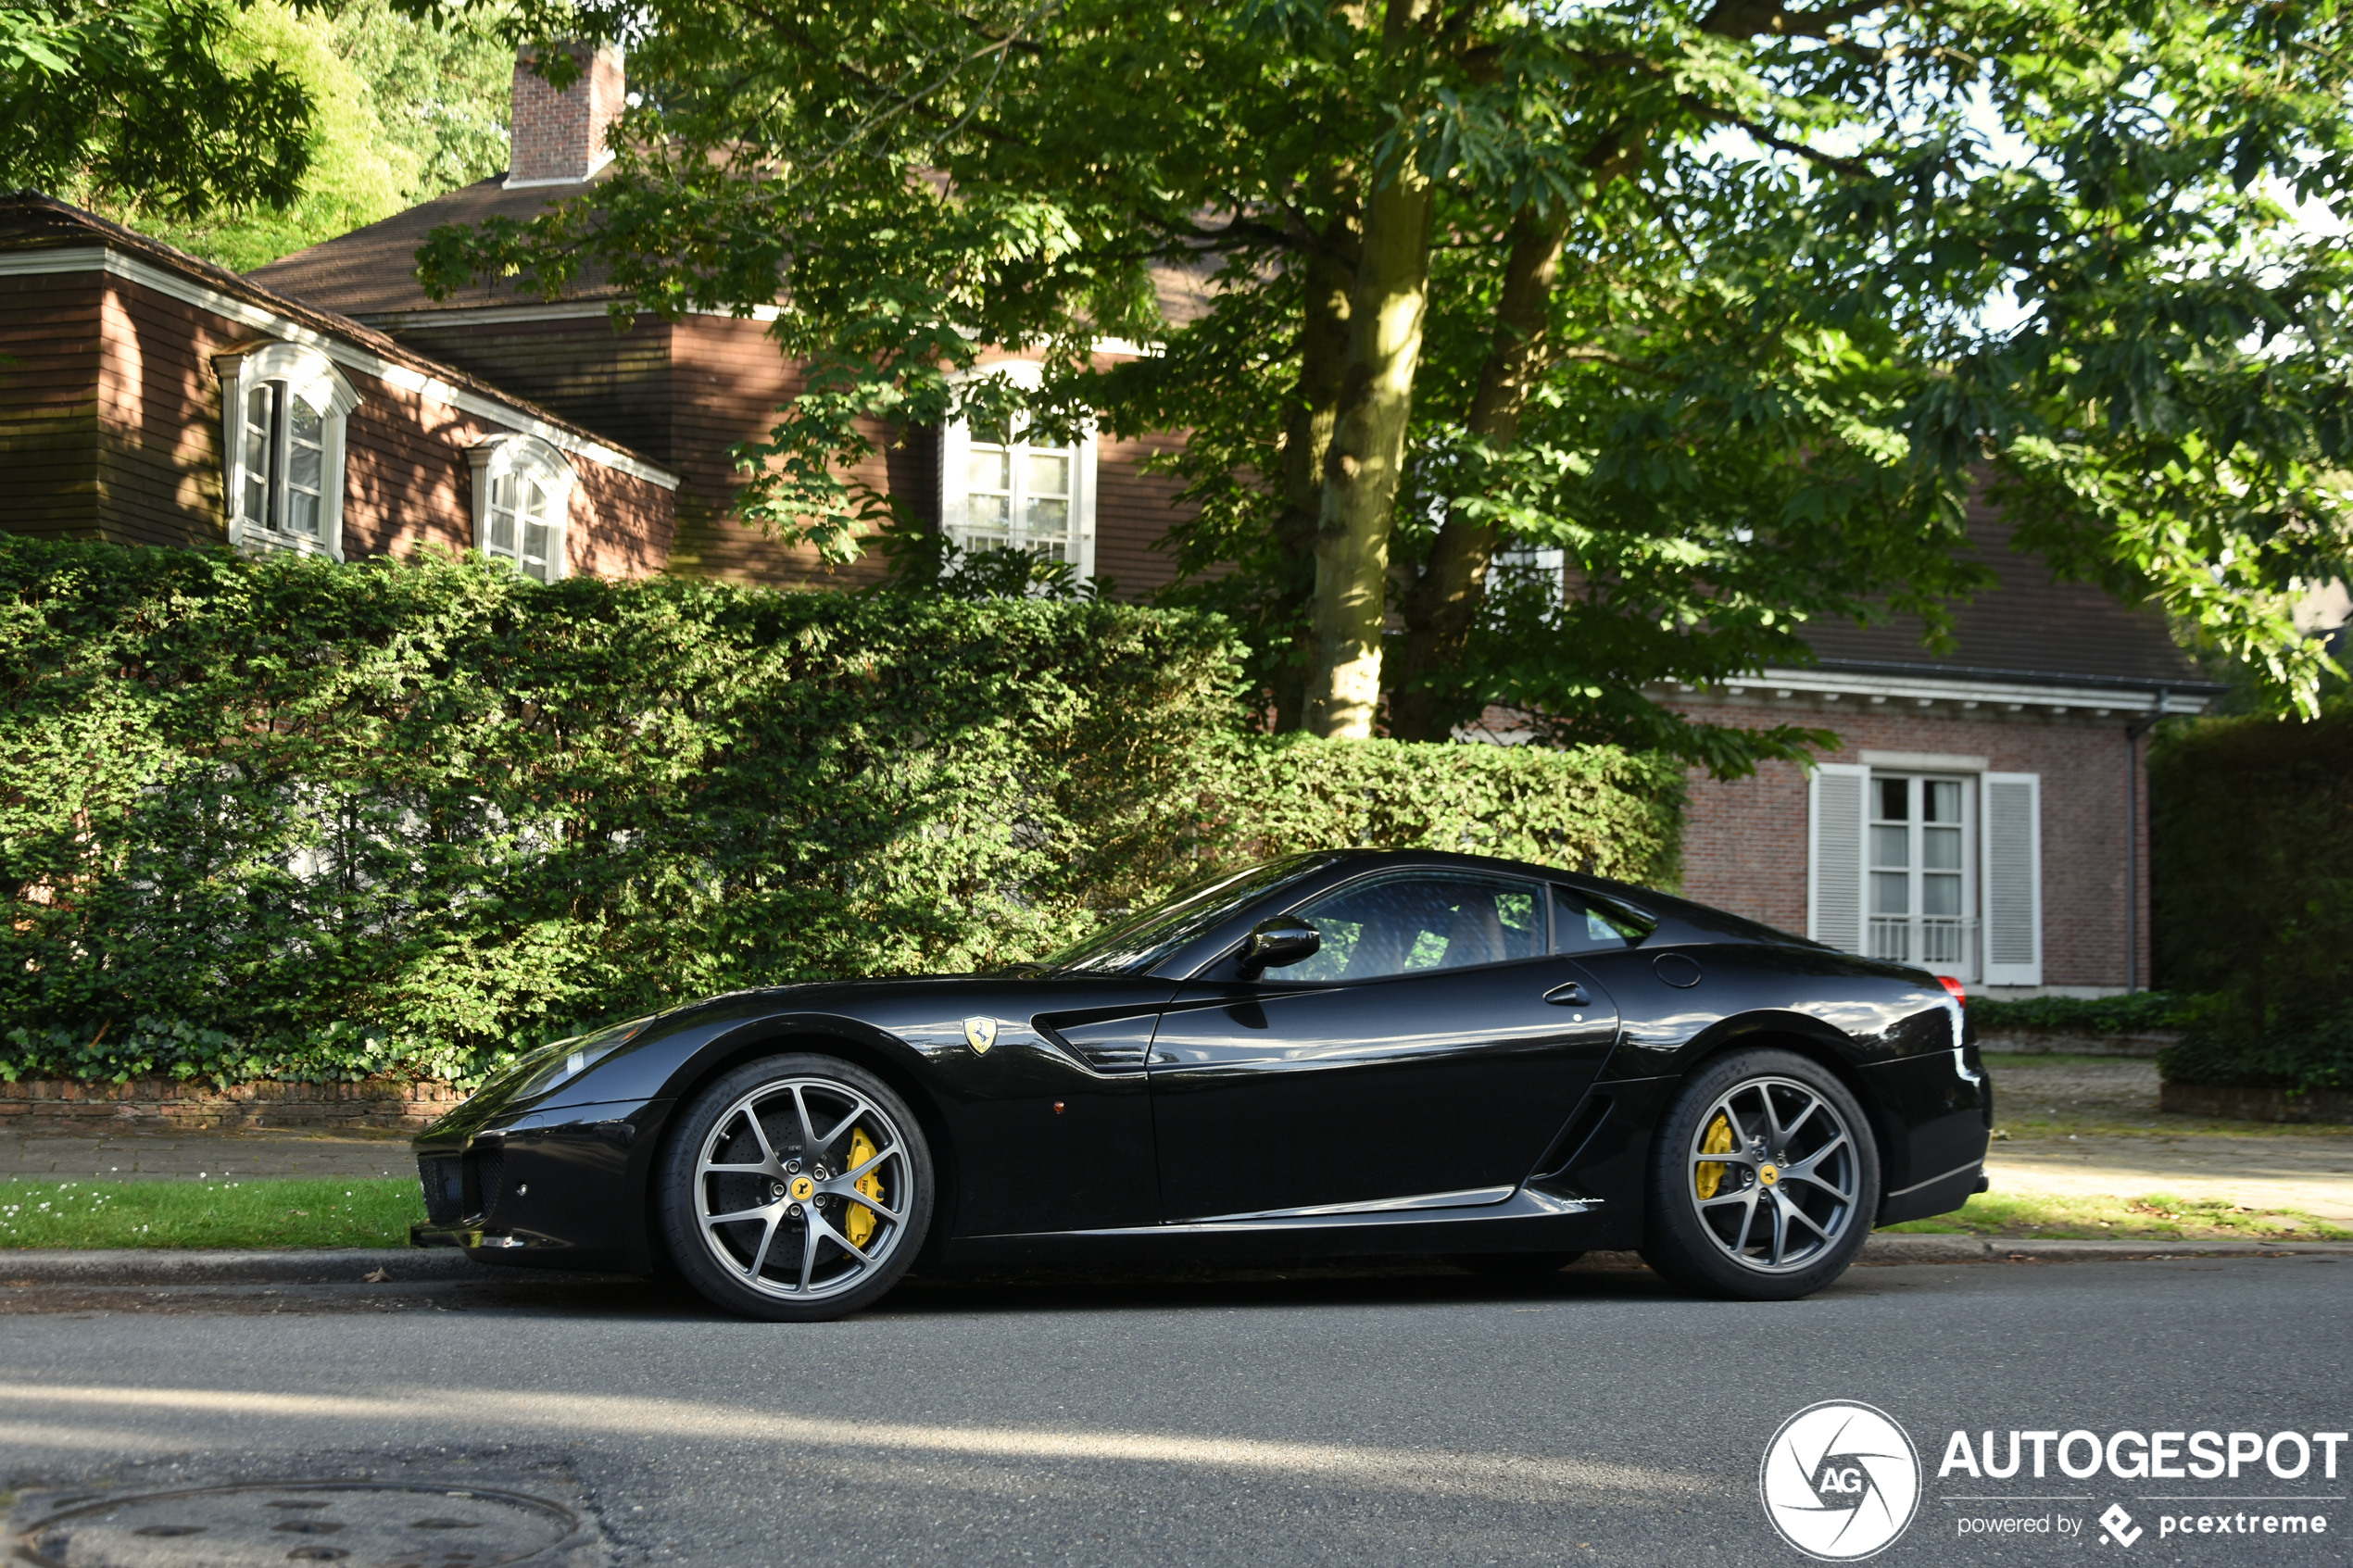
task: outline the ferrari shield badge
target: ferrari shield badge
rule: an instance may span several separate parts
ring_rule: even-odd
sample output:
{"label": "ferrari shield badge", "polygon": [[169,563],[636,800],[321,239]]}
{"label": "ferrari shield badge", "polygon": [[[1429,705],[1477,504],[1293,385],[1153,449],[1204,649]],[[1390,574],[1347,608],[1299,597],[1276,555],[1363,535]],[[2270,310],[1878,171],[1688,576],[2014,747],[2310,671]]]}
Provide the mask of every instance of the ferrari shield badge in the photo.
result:
{"label": "ferrari shield badge", "polygon": [[964,1035],[972,1047],[977,1054],[986,1054],[995,1042],[999,1022],[992,1017],[970,1017],[963,1021]]}

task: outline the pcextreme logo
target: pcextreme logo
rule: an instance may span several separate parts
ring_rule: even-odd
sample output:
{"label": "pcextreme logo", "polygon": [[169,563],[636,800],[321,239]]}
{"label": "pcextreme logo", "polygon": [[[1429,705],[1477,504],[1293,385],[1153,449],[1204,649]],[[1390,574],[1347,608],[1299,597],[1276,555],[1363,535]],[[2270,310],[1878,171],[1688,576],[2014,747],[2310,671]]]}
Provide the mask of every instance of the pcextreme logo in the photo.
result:
{"label": "pcextreme logo", "polygon": [[1845,1562],[1868,1558],[1895,1541],[1911,1523],[1921,1493],[1921,1466],[1916,1449],[1899,1424],[1876,1407],[1835,1399],[1807,1407],[1787,1420],[1768,1444],[1760,1468],[1760,1493],[1767,1516],[1782,1537],[1801,1552],[1822,1561]]}

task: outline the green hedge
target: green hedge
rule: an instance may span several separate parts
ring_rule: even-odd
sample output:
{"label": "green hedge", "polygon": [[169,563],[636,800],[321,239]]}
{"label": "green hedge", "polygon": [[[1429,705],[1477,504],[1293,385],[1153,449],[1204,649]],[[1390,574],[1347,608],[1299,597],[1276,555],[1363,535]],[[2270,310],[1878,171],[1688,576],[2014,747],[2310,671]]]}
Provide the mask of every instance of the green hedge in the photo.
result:
{"label": "green hedge", "polygon": [[1968,1006],[1979,1033],[1997,1030],[2098,1035],[2132,1034],[2179,1028],[2186,1016],[2183,1001],[2164,992],[2145,992],[2094,998],[2049,997],[2013,1001],[1973,998]]}
{"label": "green hedge", "polygon": [[14,914],[0,940],[0,1075],[348,1078],[388,1073],[472,1079],[510,1053],[593,1020],[736,986],[817,977],[980,969],[1051,950],[1116,913],[1228,864],[1278,851],[1358,843],[1433,846],[1516,855],[1647,882],[1673,877],[1681,774],[1670,762],[1614,752],[1278,741],[1242,733],[1236,645],[1219,619],[1108,605],[785,593],[673,580],[535,585],[476,559],[356,565],[0,539],[0,849]]}
{"label": "green hedge", "polygon": [[2207,720],[2163,730],[2151,759],[2153,856],[2159,974],[2170,990],[2200,994],[2187,1019],[2184,1039],[2159,1060],[2163,1072],[2179,1081],[2302,1088],[2353,1087],[2353,709],[2338,703],[2308,723],[2251,717]]}

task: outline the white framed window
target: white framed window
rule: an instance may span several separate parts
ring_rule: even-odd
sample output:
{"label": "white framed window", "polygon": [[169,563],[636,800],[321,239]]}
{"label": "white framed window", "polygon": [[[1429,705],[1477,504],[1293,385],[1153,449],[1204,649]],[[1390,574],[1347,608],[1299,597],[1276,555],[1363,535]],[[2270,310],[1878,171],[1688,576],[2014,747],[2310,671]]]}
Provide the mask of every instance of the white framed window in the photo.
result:
{"label": "white framed window", "polygon": [[510,561],[524,575],[547,583],[566,575],[568,525],[576,472],[560,450],[537,437],[520,434],[494,437],[468,450],[473,471],[473,507],[476,546],[487,556]]}
{"label": "white framed window", "polygon": [[1976,779],[1873,772],[1866,794],[1869,811],[1869,957],[1919,966],[1966,981],[1974,979],[1975,892],[1974,849]]}
{"label": "white framed window", "polygon": [[1808,935],[1843,950],[1917,966],[1960,980],[2005,986],[2042,985],[2038,774],[1944,774],[1893,771],[1852,764],[1820,764],[1809,786]]}
{"label": "white framed window", "polygon": [[[1091,431],[1070,442],[1051,442],[1022,430],[972,424],[959,420],[943,429],[941,516],[943,533],[966,552],[1007,547],[1071,566],[1081,580],[1094,576],[1096,445]],[[1027,361],[993,365],[975,374],[1001,377],[1033,389],[1041,376],[1038,367]]]}
{"label": "white framed window", "polygon": [[223,395],[224,485],[230,543],[243,549],[289,549],[343,559],[341,534],[346,419],[361,399],[325,353],[306,345],[271,341],[215,358]]}

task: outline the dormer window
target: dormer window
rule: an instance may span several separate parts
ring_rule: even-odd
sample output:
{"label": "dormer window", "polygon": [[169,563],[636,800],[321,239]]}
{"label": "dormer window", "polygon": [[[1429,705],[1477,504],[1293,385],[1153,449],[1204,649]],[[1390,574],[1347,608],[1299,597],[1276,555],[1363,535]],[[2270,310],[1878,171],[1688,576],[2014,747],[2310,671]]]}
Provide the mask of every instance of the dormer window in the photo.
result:
{"label": "dormer window", "polygon": [[567,523],[576,473],[563,455],[547,442],[526,434],[493,438],[469,450],[474,472],[474,513],[476,546],[486,556],[510,561],[524,575],[547,583],[565,576]]}
{"label": "dormer window", "polygon": [[223,387],[226,460],[224,476],[231,544],[246,549],[289,549],[343,559],[340,533],[344,473],[344,439],[346,416],[360,399],[325,354],[308,345],[277,342],[219,357],[214,361]]}

